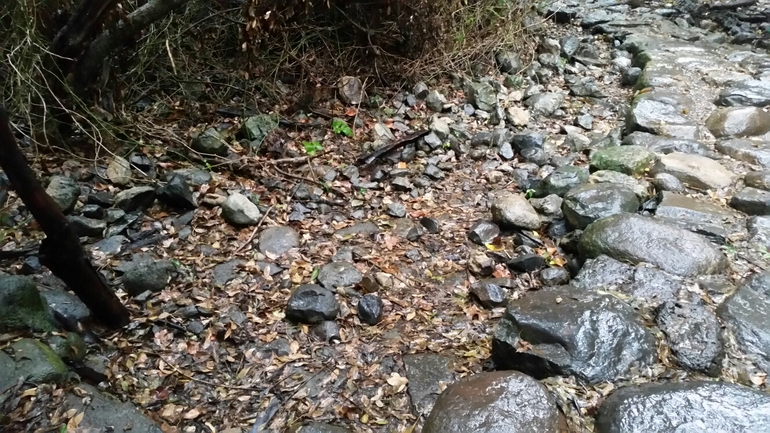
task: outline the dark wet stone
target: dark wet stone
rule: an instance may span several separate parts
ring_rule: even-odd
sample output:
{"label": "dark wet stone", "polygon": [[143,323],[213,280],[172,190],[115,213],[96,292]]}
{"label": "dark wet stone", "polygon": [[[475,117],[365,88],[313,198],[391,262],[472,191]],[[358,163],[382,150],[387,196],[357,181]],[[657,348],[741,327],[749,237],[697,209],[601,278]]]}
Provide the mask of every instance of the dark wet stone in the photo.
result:
{"label": "dark wet stone", "polygon": [[633,309],[612,296],[588,292],[569,286],[563,286],[529,293],[509,306],[496,328],[492,348],[492,356],[498,368],[518,370],[539,379],[556,375],[574,375],[589,383],[612,381],[625,375],[632,366],[648,366],[654,363],[657,343],[655,338],[640,321]]}
{"label": "dark wet stone", "polygon": [[105,210],[101,206],[94,204],[85,204],[81,210],[84,217],[95,219],[100,219],[104,218],[105,214]]}
{"label": "dark wet stone", "polygon": [[763,171],[758,171],[747,173],[744,177],[744,182],[747,187],[751,187],[767,191],[770,191],[770,170]]}
{"label": "dark wet stone", "polygon": [[59,207],[63,213],[68,214],[74,209],[81,191],[80,187],[74,179],[64,176],[52,176],[50,181],[46,189],[46,193],[50,196]]}
{"label": "dark wet stone", "polygon": [[336,322],[332,321],[324,321],[314,326],[311,332],[313,336],[314,336],[320,340],[326,342],[341,341],[340,332],[340,326]]}
{"label": "dark wet stone", "polygon": [[101,237],[107,227],[106,221],[102,220],[89,218],[82,216],[77,216],[71,215],[66,217],[70,225],[78,237]]}
{"label": "dark wet stone", "polygon": [[468,93],[467,95],[468,101],[478,109],[490,112],[497,103],[497,92],[489,83],[483,82],[478,83],[471,83],[468,89]]}
{"label": "dark wet stone", "polygon": [[113,206],[114,201],[114,196],[107,191],[91,191],[87,197],[87,204],[94,204],[105,208]]}
{"label": "dark wet stone", "polygon": [[136,210],[143,210],[151,206],[154,201],[156,196],[154,188],[149,186],[138,186],[119,192],[115,197],[115,206],[126,212],[132,212]]}
{"label": "dark wet stone", "polygon": [[584,167],[579,167],[566,165],[556,169],[538,184],[535,190],[535,197],[544,197],[551,194],[562,196],[575,186],[587,182],[589,175],[588,170]]}
{"label": "dark wet stone", "polygon": [[770,114],[757,107],[730,107],[726,108],[720,108],[710,115],[705,124],[708,129],[716,138],[731,137],[735,137],[740,138],[744,137],[759,136],[770,132]]}
{"label": "dark wet stone", "polygon": [[586,130],[591,130],[593,127],[593,117],[589,114],[583,114],[585,115],[580,115],[575,118],[574,123],[575,125],[580,127]]}
{"label": "dark wet stone", "polygon": [[540,213],[543,220],[548,222],[552,222],[563,218],[562,207],[563,199],[556,195],[550,195],[543,198],[533,198],[529,200],[531,205]]}
{"label": "dark wet stone", "polygon": [[558,407],[554,398],[545,386],[530,377],[518,372],[498,371],[477,374],[451,385],[439,396],[433,409],[424,424],[423,433],[522,433],[528,432],[555,433],[566,431],[566,422]]}
{"label": "dark wet stone", "polygon": [[370,325],[376,325],[382,318],[384,305],[382,300],[377,294],[367,294],[362,297],[359,300],[357,309],[359,318],[364,322]]}
{"label": "dark wet stone", "polygon": [[569,283],[570,279],[570,275],[568,271],[564,268],[560,267],[550,267],[541,270],[539,274],[539,278],[542,284],[546,286],[556,286],[565,285]]}
{"label": "dark wet stone", "polygon": [[160,292],[168,285],[177,272],[176,267],[172,261],[168,260],[135,260],[128,265],[122,278],[123,284],[126,291],[132,296],[136,296],[146,291],[153,292]]}
{"label": "dark wet stone", "polygon": [[767,297],[770,297],[770,271],[766,271],[762,272],[758,272],[748,277],[742,282],[741,287],[750,289],[754,291]]}
{"label": "dark wet stone", "polygon": [[331,290],[332,290],[338,287],[346,287],[353,286],[361,282],[363,277],[360,271],[353,265],[347,262],[335,262],[324,265],[320,268],[317,279],[321,285]]}
{"label": "dark wet stone", "polygon": [[264,229],[260,234],[258,241],[258,248],[263,254],[275,256],[281,256],[293,248],[297,248],[300,243],[300,236],[293,228],[286,226],[276,226]]}
{"label": "dark wet stone", "polygon": [[65,291],[53,289],[53,290],[40,291],[40,295],[47,304],[51,310],[56,311],[64,315],[78,320],[83,321],[89,318],[91,314],[87,306],[75,295]]}
{"label": "dark wet stone", "polygon": [[548,163],[550,156],[543,149],[535,148],[527,148],[522,150],[520,154],[524,161],[533,163],[539,166],[542,166]]}
{"label": "dark wet stone", "polygon": [[390,183],[394,190],[407,192],[413,189],[414,185],[410,182],[408,178],[404,176],[394,178]]}
{"label": "dark wet stone", "polygon": [[650,305],[656,306],[664,302],[677,300],[685,290],[683,282],[677,277],[655,268],[642,266],[635,268],[633,278],[633,283],[628,285],[622,285],[618,287],[619,291],[636,298],[645,300]]}
{"label": "dark wet stone", "polygon": [[770,431],[770,397],[766,393],[730,383],[693,381],[673,383],[653,383],[624,387],[612,393],[601,406],[596,421],[596,433],[623,433],[718,432],[745,433]]}
{"label": "dark wet stone", "polygon": [[300,286],[292,292],[287,305],[286,312],[286,318],[295,322],[310,324],[317,324],[327,320],[334,320],[341,310],[338,302],[332,292],[312,283]]}
{"label": "dark wet stone", "polygon": [[32,275],[37,273],[41,271],[43,267],[40,261],[38,256],[29,256],[24,259],[21,270],[22,275]]}
{"label": "dark wet stone", "polygon": [[404,218],[407,212],[406,208],[403,203],[397,202],[389,204],[385,211],[386,214],[395,218]]}
{"label": "dark wet stone", "polygon": [[428,233],[433,234],[438,234],[440,231],[440,227],[439,223],[436,219],[428,217],[424,217],[420,219],[420,224],[425,228]]}
{"label": "dark wet stone", "polygon": [[617,290],[622,286],[632,282],[634,271],[633,267],[604,255],[601,255],[594,259],[588,259],[573,280],[571,284],[575,287],[585,290]]}
{"label": "dark wet stone", "polygon": [[532,148],[542,149],[545,141],[545,137],[542,133],[532,132],[527,133],[515,134],[511,139],[511,144],[517,152],[521,152],[523,149]]}
{"label": "dark wet stone", "polygon": [[469,293],[473,299],[485,308],[493,308],[503,306],[507,303],[506,294],[502,287],[488,280],[479,280],[472,285]]}
{"label": "dark wet stone", "polygon": [[686,189],[679,179],[672,175],[667,173],[658,173],[652,180],[653,185],[660,191],[668,191],[676,193],[681,193],[686,192]]}
{"label": "dark wet stone", "polygon": [[628,135],[624,138],[622,144],[636,146],[644,147],[653,152],[661,154],[667,154],[675,152],[693,154],[707,157],[713,159],[718,159],[719,156],[706,145],[698,141],[694,140],[673,138],[661,136],[639,131],[635,131]]}
{"label": "dark wet stone", "polygon": [[177,174],[170,177],[165,185],[157,189],[156,193],[158,200],[170,206],[185,209],[193,209],[197,207],[192,195],[192,189],[184,177]]}
{"label": "dark wet stone", "polygon": [[475,276],[484,277],[490,276],[494,272],[496,263],[494,260],[482,251],[474,251],[470,256],[467,265],[469,272]]}
{"label": "dark wet stone", "polygon": [[571,96],[581,97],[598,98],[605,98],[606,96],[601,90],[595,80],[588,78],[584,78],[582,79],[576,79],[571,83],[567,80]]}
{"label": "dark wet stone", "polygon": [[633,191],[623,186],[605,183],[606,184],[585,184],[574,187],[564,196],[562,210],[567,221],[575,228],[583,229],[593,222],[603,218],[621,213],[635,213],[639,207],[639,200]]}
{"label": "dark wet stone", "polygon": [[669,301],[659,306],[656,312],[656,324],[666,336],[668,343],[681,366],[691,370],[703,372],[717,378],[721,370],[721,362],[724,355],[721,332],[721,325],[714,314],[701,305],[685,304]]}
{"label": "dark wet stone", "polygon": [[642,74],[642,69],[638,67],[630,67],[623,72],[621,76],[621,84],[628,86],[633,86],[637,83],[639,79]]}
{"label": "dark wet stone", "polygon": [[602,170],[592,172],[589,178],[589,183],[596,184],[611,184],[628,188],[629,189],[634,192],[638,199],[645,200],[650,197],[651,193],[650,184],[645,180],[641,179],[637,179],[631,176],[616,171]]}
{"label": "dark wet stone", "polygon": [[121,251],[122,247],[129,240],[125,236],[119,235],[115,235],[92,244],[92,248],[101,252],[108,255],[117,255]]}
{"label": "dark wet stone", "polygon": [[649,150],[644,147],[638,146],[618,146],[616,147],[610,147],[596,151],[591,157],[591,168],[594,170],[610,170],[620,172],[628,175],[637,176],[641,175],[651,167],[655,161],[655,155]]}
{"label": "dark wet stone", "polygon": [[516,272],[533,272],[541,269],[546,266],[545,258],[537,254],[527,254],[510,259],[505,264],[512,270]]}
{"label": "dark wet stone", "polygon": [[591,258],[604,254],[621,261],[637,264],[643,262],[655,265],[668,272],[682,276],[690,276],[720,272],[728,264],[722,252],[701,236],[678,227],[635,214],[618,214],[593,223],[584,230],[579,246],[582,255]]}
{"label": "dark wet stone", "polygon": [[429,353],[403,355],[403,360],[407,379],[409,380],[407,391],[409,394],[412,405],[416,413],[427,416],[431,411],[444,386],[454,382],[453,361],[448,357],[439,354]]}
{"label": "dark wet stone", "polygon": [[754,79],[737,82],[722,90],[716,100],[716,104],[724,106],[751,106],[762,107],[770,105],[770,81],[757,80]]}
{"label": "dark wet stone", "polygon": [[471,146],[476,147],[487,147],[491,146],[492,142],[492,133],[484,131],[485,132],[479,132],[474,135],[471,139]]}
{"label": "dark wet stone", "polygon": [[731,207],[749,215],[770,215],[770,192],[750,187],[746,187],[734,195],[733,196],[729,203]]}
{"label": "dark wet stone", "polygon": [[737,160],[746,162],[766,168],[770,168],[770,142],[758,140],[742,139],[730,139],[717,142],[716,147],[719,152],[723,154],[731,157]]}
{"label": "dark wet stone", "polygon": [[468,236],[471,241],[479,245],[484,245],[492,243],[497,238],[500,236],[500,228],[494,223],[490,221],[482,220],[473,225],[468,232]]}
{"label": "dark wet stone", "polygon": [[770,297],[765,293],[754,290],[748,285],[743,285],[717,308],[717,314],[722,321],[735,336],[739,349],[753,359],[766,373],[770,373]]}

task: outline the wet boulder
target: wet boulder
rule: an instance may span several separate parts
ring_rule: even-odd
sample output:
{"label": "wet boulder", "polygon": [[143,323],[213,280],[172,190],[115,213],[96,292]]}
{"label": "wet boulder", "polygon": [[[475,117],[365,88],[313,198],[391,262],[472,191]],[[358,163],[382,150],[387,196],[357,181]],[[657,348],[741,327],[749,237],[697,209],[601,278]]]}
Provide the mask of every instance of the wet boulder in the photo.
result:
{"label": "wet boulder", "polygon": [[593,222],[606,217],[622,213],[635,213],[639,207],[639,200],[633,191],[624,186],[607,183],[591,184],[581,184],[573,188],[564,196],[562,210],[566,219],[573,228],[583,229]]}
{"label": "wet boulder", "polygon": [[770,431],[770,396],[766,393],[734,384],[722,382],[682,382],[678,383],[652,383],[621,388],[610,395],[601,405],[596,422],[596,433],[656,433],[685,432],[717,432],[746,433]]}
{"label": "wet boulder", "polygon": [[604,254],[621,261],[636,264],[643,262],[649,263],[675,275],[684,276],[717,273],[724,269],[727,264],[726,258],[719,249],[703,237],[682,228],[646,217],[634,214],[618,214],[595,222],[588,226],[581,236],[579,250],[584,257],[592,258]]}
{"label": "wet boulder", "polygon": [[523,433],[527,432],[554,433],[566,431],[566,422],[557,405],[554,398],[544,385],[530,377],[518,372],[499,371],[478,374],[449,386],[439,397],[424,425],[423,433]]}
{"label": "wet boulder", "polygon": [[563,286],[528,293],[525,297],[510,305],[495,330],[492,348],[492,357],[498,368],[518,370],[539,379],[556,375],[574,375],[587,382],[592,383],[614,380],[626,374],[632,366],[648,366],[654,362],[657,342],[655,338],[640,321],[633,309],[613,296],[585,291],[569,286]]}

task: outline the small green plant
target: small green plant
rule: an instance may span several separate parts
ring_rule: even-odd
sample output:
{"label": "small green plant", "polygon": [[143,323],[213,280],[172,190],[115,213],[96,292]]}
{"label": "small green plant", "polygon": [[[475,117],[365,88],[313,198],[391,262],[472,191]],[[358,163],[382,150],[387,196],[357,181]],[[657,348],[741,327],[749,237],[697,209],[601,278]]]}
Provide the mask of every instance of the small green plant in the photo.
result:
{"label": "small green plant", "polygon": [[525,191],[525,195],[528,199],[533,197],[535,192],[535,190],[530,188]]}
{"label": "small green plant", "polygon": [[762,255],[763,260],[770,260],[770,253],[765,246],[761,246],[759,249],[759,251]]}
{"label": "small green plant", "polygon": [[451,148],[451,144],[449,142],[446,142],[442,143],[442,148],[445,149],[449,149]]}
{"label": "small green plant", "polygon": [[316,266],[313,270],[310,278],[311,282],[315,281],[317,279],[319,272],[319,268],[317,267]]}
{"label": "small green plant", "polygon": [[302,143],[305,149],[306,153],[310,156],[314,156],[318,152],[323,150],[323,148],[321,144],[317,141],[303,141]]}
{"label": "small green plant", "polygon": [[353,136],[353,132],[349,125],[343,120],[338,118],[332,119],[332,129],[334,133],[351,137]]}

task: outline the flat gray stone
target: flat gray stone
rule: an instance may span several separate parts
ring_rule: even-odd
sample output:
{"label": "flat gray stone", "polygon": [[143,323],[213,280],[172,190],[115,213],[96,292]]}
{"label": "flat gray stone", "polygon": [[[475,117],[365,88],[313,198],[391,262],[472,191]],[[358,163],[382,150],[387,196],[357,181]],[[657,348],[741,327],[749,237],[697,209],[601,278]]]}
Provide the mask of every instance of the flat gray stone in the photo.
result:
{"label": "flat gray stone", "polygon": [[599,150],[591,155],[591,168],[594,170],[605,170],[616,171],[625,174],[635,176],[639,176],[645,173],[654,164],[656,159],[655,154],[646,148],[641,146],[616,146]]}
{"label": "flat gray stone", "polygon": [[85,432],[96,431],[108,431],[116,433],[163,433],[160,427],[137,408],[129,403],[122,402],[100,391],[96,388],[85,383],[79,383],[78,387],[88,392],[89,399],[85,399],[79,395],[68,393],[65,402],[65,408],[84,415],[77,429]]}
{"label": "flat gray stone", "polygon": [[661,173],[665,173],[673,175],[686,185],[701,189],[717,189],[726,187],[732,184],[735,174],[730,171],[718,162],[706,157],[696,155],[680,153],[673,153],[661,156],[658,162],[653,168],[651,172],[654,175]]}
{"label": "flat gray stone", "polygon": [[717,314],[736,337],[739,349],[754,359],[766,373],[770,373],[770,297],[765,293],[758,292],[748,285],[743,285],[717,308]]}
{"label": "flat gray stone", "polygon": [[681,382],[677,383],[654,383],[624,387],[611,394],[601,405],[596,421],[596,433],[669,433],[676,432],[685,433],[708,432],[750,433],[770,431],[770,397],[767,393],[733,384],[721,382]]}
{"label": "flat gray stone", "polygon": [[443,386],[451,384],[455,379],[452,359],[442,355],[430,353],[404,355],[403,360],[408,381],[408,390],[414,410],[418,413],[426,416],[430,414]]}
{"label": "flat gray stone", "polygon": [[770,132],[770,114],[757,107],[729,107],[718,109],[708,117],[705,124],[711,133],[717,138],[735,137],[739,138],[744,137],[761,136]]}
{"label": "flat gray stone", "polygon": [[669,301],[659,306],[656,312],[656,324],[666,336],[668,343],[681,366],[691,370],[703,372],[717,378],[721,370],[721,363],[724,353],[721,331],[721,326],[716,316],[702,305],[692,304],[685,304]]}
{"label": "flat gray stone", "polygon": [[564,195],[562,210],[565,217],[572,227],[579,229],[583,229],[595,221],[613,215],[621,213],[632,213],[637,211],[640,203],[635,193],[624,186],[606,183],[590,184],[577,185]]}
{"label": "flat gray stone", "polygon": [[300,237],[296,230],[287,226],[276,226],[267,228],[260,233],[258,244],[258,248],[262,253],[276,256],[280,256],[292,249],[298,247],[300,243]]}
{"label": "flat gray stone", "polygon": [[333,290],[339,287],[349,287],[357,284],[361,282],[363,278],[362,274],[353,264],[343,261],[329,263],[321,267],[317,277],[320,284],[328,289]]}
{"label": "flat gray stone", "polygon": [[660,154],[667,154],[676,152],[681,153],[695,154],[715,159],[720,156],[707,145],[695,140],[665,137],[639,131],[635,131],[625,137],[622,142],[623,145],[631,145],[644,147],[653,152]]}
{"label": "flat gray stone", "polygon": [[505,191],[497,191],[493,193],[491,209],[492,217],[492,221],[502,227],[513,228],[520,228],[534,230],[538,229],[541,224],[540,218],[536,211],[523,195],[519,194],[515,194]]}
{"label": "flat gray stone", "polygon": [[737,160],[760,166],[764,168],[770,168],[770,142],[762,140],[742,139],[730,139],[717,142],[716,149],[721,153]]}
{"label": "flat gray stone", "polygon": [[587,227],[580,239],[579,250],[585,256],[591,258],[604,254],[621,261],[636,264],[643,262],[650,263],[668,272],[681,276],[690,276],[717,273],[724,269],[727,264],[726,258],[719,249],[703,237],[678,227],[635,214],[619,214],[595,222]]}
{"label": "flat gray stone", "polygon": [[770,105],[770,81],[751,79],[734,83],[721,91],[717,99],[716,104],[724,106],[751,106],[762,107]]}

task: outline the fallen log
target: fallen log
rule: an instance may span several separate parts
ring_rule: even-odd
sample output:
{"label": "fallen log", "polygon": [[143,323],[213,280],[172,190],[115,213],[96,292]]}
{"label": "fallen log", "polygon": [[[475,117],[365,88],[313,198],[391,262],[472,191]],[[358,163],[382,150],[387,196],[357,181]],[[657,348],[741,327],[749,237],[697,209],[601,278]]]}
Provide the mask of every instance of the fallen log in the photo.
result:
{"label": "fallen log", "polygon": [[53,274],[62,280],[88,307],[97,321],[112,329],[117,329],[128,324],[130,320],[129,311],[120,301],[93,266],[82,247],[78,237],[59,207],[41,186],[18,146],[11,129],[7,113],[4,107],[0,105],[0,165],[20,198],[34,217],[46,235],[40,246],[40,262],[51,270]]}

